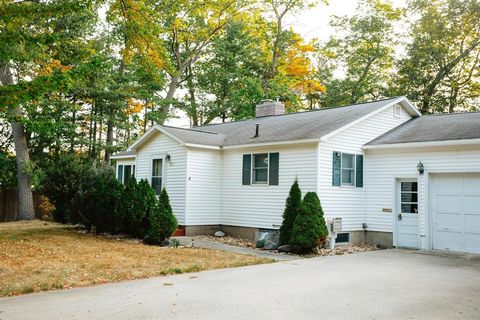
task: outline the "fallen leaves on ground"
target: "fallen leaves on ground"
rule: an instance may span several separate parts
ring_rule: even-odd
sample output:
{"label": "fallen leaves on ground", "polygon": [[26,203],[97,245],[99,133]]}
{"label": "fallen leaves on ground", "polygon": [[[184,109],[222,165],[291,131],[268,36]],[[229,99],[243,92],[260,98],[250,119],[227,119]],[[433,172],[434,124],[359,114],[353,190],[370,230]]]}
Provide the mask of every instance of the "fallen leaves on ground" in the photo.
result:
{"label": "fallen leaves on ground", "polygon": [[138,240],[125,238],[121,236],[92,235],[61,224],[32,221],[28,222],[20,222],[0,223],[0,296],[8,296],[55,289],[62,289],[164,275],[233,267],[272,262],[271,260],[251,256],[199,248],[176,248],[145,245]]}

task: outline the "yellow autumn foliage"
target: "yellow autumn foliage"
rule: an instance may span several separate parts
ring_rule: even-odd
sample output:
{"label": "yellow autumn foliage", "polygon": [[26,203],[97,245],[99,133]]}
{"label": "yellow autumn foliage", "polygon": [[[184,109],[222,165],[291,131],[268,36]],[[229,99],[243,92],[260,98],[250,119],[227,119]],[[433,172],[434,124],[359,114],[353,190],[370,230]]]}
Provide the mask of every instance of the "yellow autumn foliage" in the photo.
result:
{"label": "yellow autumn foliage", "polygon": [[128,105],[126,111],[125,109],[125,114],[130,115],[136,114],[141,112],[143,110],[144,106],[144,104],[140,102],[133,99],[129,99],[127,102]]}

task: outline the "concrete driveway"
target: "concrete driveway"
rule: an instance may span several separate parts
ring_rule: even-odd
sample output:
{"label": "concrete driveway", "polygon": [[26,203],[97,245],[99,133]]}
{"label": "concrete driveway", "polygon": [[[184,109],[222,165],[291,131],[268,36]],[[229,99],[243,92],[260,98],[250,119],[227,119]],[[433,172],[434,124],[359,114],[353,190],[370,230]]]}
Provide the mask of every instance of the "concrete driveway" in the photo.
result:
{"label": "concrete driveway", "polygon": [[480,260],[440,256],[397,250],[386,250],[345,256],[324,257],[263,265],[141,280],[105,285],[0,299],[0,319],[36,319],[203,319],[480,319]]}

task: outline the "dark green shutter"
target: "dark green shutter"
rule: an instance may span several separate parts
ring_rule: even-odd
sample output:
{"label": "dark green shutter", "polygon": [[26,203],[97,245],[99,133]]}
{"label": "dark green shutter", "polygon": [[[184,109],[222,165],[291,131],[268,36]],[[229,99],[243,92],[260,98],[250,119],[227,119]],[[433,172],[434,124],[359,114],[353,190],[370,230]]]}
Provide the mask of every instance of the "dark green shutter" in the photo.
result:
{"label": "dark green shutter", "polygon": [[123,165],[118,165],[117,180],[121,182],[122,184],[123,182]]}
{"label": "dark green shutter", "polygon": [[363,187],[363,155],[356,155],[356,187]]}
{"label": "dark green shutter", "polygon": [[243,157],[242,177],[242,184],[245,185],[250,185],[251,183],[251,154],[244,154]]}
{"label": "dark green shutter", "polygon": [[279,183],[279,153],[270,153],[269,156],[269,185],[278,185]]}
{"label": "dark green shutter", "polygon": [[332,185],[335,186],[340,186],[341,184],[341,153],[339,152],[334,151],[333,153],[332,170]]}

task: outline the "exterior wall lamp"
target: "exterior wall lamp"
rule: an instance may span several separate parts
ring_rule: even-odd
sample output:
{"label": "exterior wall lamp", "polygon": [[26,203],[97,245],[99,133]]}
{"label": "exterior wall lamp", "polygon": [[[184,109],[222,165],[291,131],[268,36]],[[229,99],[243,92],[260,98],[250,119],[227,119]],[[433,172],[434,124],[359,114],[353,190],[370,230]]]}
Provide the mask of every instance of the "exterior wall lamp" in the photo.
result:
{"label": "exterior wall lamp", "polygon": [[423,175],[424,173],[424,166],[422,162],[420,160],[419,163],[417,165],[417,169],[420,175]]}
{"label": "exterior wall lamp", "polygon": [[168,154],[166,154],[165,159],[167,163],[168,161],[168,164],[171,160],[171,156]]}

